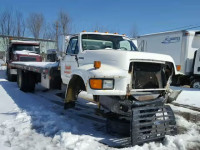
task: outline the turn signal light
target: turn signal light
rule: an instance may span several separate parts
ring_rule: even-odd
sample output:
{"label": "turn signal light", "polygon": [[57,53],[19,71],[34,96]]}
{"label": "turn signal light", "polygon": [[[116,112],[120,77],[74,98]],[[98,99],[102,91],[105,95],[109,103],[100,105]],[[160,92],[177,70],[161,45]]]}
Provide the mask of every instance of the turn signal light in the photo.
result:
{"label": "turn signal light", "polygon": [[176,65],[177,72],[178,71],[182,70],[181,69],[181,65]]}
{"label": "turn signal light", "polygon": [[101,66],[101,61],[94,61],[94,67],[95,69],[99,69]]}
{"label": "turn signal light", "polygon": [[93,89],[102,89],[102,80],[100,79],[91,79],[89,81],[90,83],[90,87]]}

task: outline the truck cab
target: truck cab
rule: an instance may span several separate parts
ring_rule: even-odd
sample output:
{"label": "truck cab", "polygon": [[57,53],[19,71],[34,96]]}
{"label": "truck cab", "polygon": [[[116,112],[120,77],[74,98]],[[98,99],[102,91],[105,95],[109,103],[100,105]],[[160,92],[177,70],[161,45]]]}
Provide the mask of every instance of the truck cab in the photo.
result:
{"label": "truck cab", "polygon": [[15,80],[17,72],[17,70],[16,69],[9,66],[10,63],[14,61],[27,61],[36,62],[40,62],[42,61],[42,57],[40,55],[40,44],[39,42],[31,41],[26,41],[14,40],[10,40],[7,51],[6,50],[6,54],[7,72],[8,80],[13,81],[11,80]]}
{"label": "truck cab", "polygon": [[[150,53],[139,52],[136,47],[131,40],[127,37],[122,35],[114,34],[91,32],[82,32],[79,34],[67,36],[63,36],[61,40],[64,44],[59,46],[60,49],[62,49],[61,70],[61,76],[63,83],[68,85],[74,76],[80,77],[83,81],[84,85],[88,92],[94,95],[122,95],[124,96],[133,94],[134,92],[149,91],[165,91],[167,86],[167,82],[170,76],[176,72],[173,60],[170,56]],[[161,76],[164,72],[165,77]],[[163,68],[166,71],[162,72]]]}

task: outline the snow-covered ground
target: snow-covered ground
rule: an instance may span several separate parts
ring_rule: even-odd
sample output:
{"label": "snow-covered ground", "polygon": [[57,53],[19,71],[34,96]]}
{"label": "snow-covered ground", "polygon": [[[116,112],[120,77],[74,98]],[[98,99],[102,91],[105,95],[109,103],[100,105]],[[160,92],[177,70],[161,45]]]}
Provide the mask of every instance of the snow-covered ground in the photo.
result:
{"label": "snow-covered ground", "polygon": [[200,89],[196,89],[183,87],[179,88],[181,87],[172,87],[173,90],[182,90],[182,91],[178,97],[177,98],[175,102],[181,104],[192,106],[200,108]]}
{"label": "snow-covered ground", "polygon": [[[14,149],[19,150],[23,149],[27,150],[31,149],[36,150],[54,150],[70,149],[85,150],[94,149],[98,150],[105,149],[114,149],[129,140],[129,139],[115,135],[110,135],[106,133],[105,126],[105,119],[100,117],[92,118],[96,105],[81,98],[79,98],[78,103],[79,104],[75,109],[63,110],[62,99],[54,94],[59,91],[46,91],[38,85],[35,92],[36,93],[25,93],[19,90],[15,82],[7,82],[4,68],[0,67],[0,150]],[[173,150],[200,149],[200,122],[195,124],[196,123],[189,122],[180,116],[176,116],[178,128],[181,129],[180,133],[175,136],[166,136],[166,137],[163,143],[158,143],[152,142],[145,145],[123,148],[127,150],[131,149],[138,150],[154,150],[169,149]],[[179,110],[179,107],[173,106],[173,110]]]}

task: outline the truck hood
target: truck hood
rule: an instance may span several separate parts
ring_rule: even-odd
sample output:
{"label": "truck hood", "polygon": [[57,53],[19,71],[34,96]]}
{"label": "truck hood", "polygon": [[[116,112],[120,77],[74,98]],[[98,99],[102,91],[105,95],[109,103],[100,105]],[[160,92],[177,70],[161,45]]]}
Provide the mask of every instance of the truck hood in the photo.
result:
{"label": "truck hood", "polygon": [[21,50],[23,51],[16,51],[12,52],[15,54],[22,55],[27,55],[36,56],[40,56],[40,55],[35,53],[31,51],[25,50]]}
{"label": "truck hood", "polygon": [[157,61],[162,62],[172,62],[174,65],[174,61],[172,57],[167,55],[151,53],[134,51],[130,51],[114,50],[85,50],[79,57],[81,57],[81,55],[84,57],[84,61],[83,62],[87,64],[92,62],[93,61],[101,61],[102,64],[112,65],[113,66],[120,67],[121,69],[128,70],[129,65],[131,61],[132,61],[155,62]]}

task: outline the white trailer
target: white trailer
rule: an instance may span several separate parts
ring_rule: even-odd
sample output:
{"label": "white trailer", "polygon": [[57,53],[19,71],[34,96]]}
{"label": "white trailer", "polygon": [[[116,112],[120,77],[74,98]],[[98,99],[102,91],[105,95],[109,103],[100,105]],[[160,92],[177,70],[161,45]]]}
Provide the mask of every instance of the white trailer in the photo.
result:
{"label": "white trailer", "polygon": [[197,87],[200,88],[199,84],[198,75],[200,75],[200,70],[199,55],[200,54],[196,55],[197,50],[200,48],[200,31],[192,31],[183,30],[179,31],[173,31],[158,33],[139,36],[136,38],[139,51],[157,53],[170,55],[174,59],[179,76],[178,75],[177,81],[181,84],[189,84],[193,87]]}

